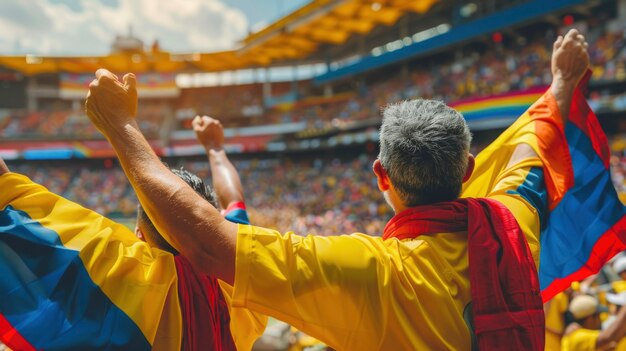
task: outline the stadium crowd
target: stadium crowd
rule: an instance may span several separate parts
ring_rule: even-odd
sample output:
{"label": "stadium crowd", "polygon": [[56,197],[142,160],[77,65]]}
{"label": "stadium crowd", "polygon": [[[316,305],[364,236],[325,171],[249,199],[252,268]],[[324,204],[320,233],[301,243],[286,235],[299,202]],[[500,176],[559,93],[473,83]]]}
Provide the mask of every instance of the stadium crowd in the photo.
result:
{"label": "stadium crowd", "polygon": [[[283,163],[276,160],[255,160],[235,163],[240,172],[252,221],[259,225],[285,230],[290,229],[300,233],[314,233],[320,235],[332,235],[356,232],[363,232],[373,235],[380,235],[387,220],[391,217],[392,213],[377,189],[371,166],[374,159],[363,154],[353,160],[346,161],[335,158],[320,158],[310,161],[290,161]],[[185,167],[197,172],[206,167],[205,163],[188,163]]]}
{"label": "stadium crowd", "polygon": [[[302,233],[312,233],[322,235],[334,235],[360,231],[373,235],[380,235],[385,223],[393,215],[376,187],[375,178],[371,172],[372,158],[364,154],[353,160],[345,161],[334,158],[319,158],[314,160],[281,162],[275,159],[237,161],[233,162],[240,173],[245,190],[246,202],[253,223],[282,230],[290,229]],[[66,197],[98,212],[114,218],[132,219],[135,214],[137,199],[121,169],[117,167],[108,168],[73,165],[39,167],[27,164],[14,166],[15,171],[30,176],[33,180]],[[169,163],[174,167],[182,166],[206,179],[210,177],[207,161],[182,161]]]}
{"label": "stadium crowd", "polygon": [[[409,64],[408,74],[398,72],[381,80],[358,85],[343,98],[321,98],[312,103],[301,103],[311,94],[307,82],[300,82],[296,87],[299,97],[305,99],[286,105],[259,111],[262,100],[262,84],[254,84],[184,89],[179,99],[168,101],[141,100],[138,119],[145,134],[150,138],[156,138],[170,128],[187,128],[190,124],[185,122],[197,114],[209,114],[222,119],[225,127],[237,127],[306,121],[310,128],[323,128],[338,123],[380,117],[379,107],[391,102],[418,97],[443,100],[449,103],[470,97],[486,96],[547,85],[550,80],[550,64],[551,38],[555,37],[554,28],[543,32],[538,32],[527,38],[489,43],[483,52],[477,50],[462,54],[459,58],[435,58],[432,62],[420,61],[419,65]],[[0,117],[1,136],[12,138],[59,135],[87,139],[100,136],[97,130],[90,125],[83,111],[48,111],[32,113],[17,111]],[[579,25],[590,28],[587,33],[593,78],[597,81],[626,81],[626,39],[624,26],[616,28],[599,25],[604,18],[595,17]],[[273,83],[272,93],[276,96],[290,93],[292,83]],[[163,126],[164,116],[178,116],[182,123]],[[607,97],[602,92],[591,94],[592,104]],[[626,97],[618,96],[617,108],[626,108]]]}
{"label": "stadium crowd", "polygon": [[[551,78],[549,61],[554,29],[512,42],[490,43],[484,52],[475,51],[458,58],[437,58],[431,62],[420,61],[420,65],[410,65],[408,74],[398,72],[381,80],[357,87],[349,99],[322,99],[316,104],[296,104],[287,111],[273,110],[259,117],[226,121],[225,126],[238,126],[242,123],[261,124],[306,121],[311,128],[320,128],[342,122],[380,117],[379,112],[380,107],[395,101],[420,97],[454,102],[465,98],[487,96],[548,85]],[[587,35],[590,46],[589,50],[594,80],[601,81],[611,80],[622,81],[626,80],[626,28],[611,29],[597,24],[603,18],[597,17],[589,20],[588,27],[592,28]],[[252,87],[242,85],[242,96],[250,96]],[[592,98],[598,100],[602,98],[602,94],[594,94]],[[196,106],[202,103],[197,101]]]}
{"label": "stadium crowd", "polygon": [[[42,111],[30,112],[18,110],[4,115],[0,113],[0,135],[4,138],[42,138],[71,139],[76,140],[96,138],[100,135],[98,131],[89,121],[83,108],[71,110],[49,111]],[[161,101],[147,101],[143,100],[142,107],[138,111],[137,119],[141,129],[149,138],[154,139],[158,137],[163,121],[168,109],[168,103]]]}

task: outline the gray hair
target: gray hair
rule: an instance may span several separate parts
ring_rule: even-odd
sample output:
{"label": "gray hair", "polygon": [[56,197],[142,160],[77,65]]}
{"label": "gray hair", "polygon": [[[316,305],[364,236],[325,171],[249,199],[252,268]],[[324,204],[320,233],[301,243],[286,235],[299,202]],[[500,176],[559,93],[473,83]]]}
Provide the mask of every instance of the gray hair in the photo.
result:
{"label": "gray hair", "polygon": [[460,195],[462,181],[467,169],[469,148],[471,140],[469,129],[462,115],[440,101],[417,99],[389,105],[383,109],[383,120],[380,135],[380,151],[379,158],[382,165],[406,206],[414,206],[454,200]]}

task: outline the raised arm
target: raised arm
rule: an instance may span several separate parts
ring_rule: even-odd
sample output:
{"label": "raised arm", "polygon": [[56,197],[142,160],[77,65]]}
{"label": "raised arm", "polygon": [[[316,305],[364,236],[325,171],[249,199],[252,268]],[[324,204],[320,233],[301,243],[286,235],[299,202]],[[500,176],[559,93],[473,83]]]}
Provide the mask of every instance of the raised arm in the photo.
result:
{"label": "raised arm", "polygon": [[141,133],[134,119],[137,107],[137,97],[134,74],[126,74],[121,83],[113,73],[103,69],[96,71],[96,78],[91,82],[86,104],[86,112],[92,122],[107,138],[117,153],[121,164],[143,207],[159,232],[180,252],[188,258],[192,263],[205,272],[232,284],[234,276],[236,237],[237,228],[235,224],[226,221],[215,208],[202,198],[182,180],[171,172],[163,165]]}
{"label": "raised arm", "polygon": [[564,37],[559,36],[553,46],[553,51],[551,63],[551,68],[553,79],[550,89],[555,98],[558,105],[561,116],[564,122],[567,120],[574,91],[578,83],[585,73],[589,65],[589,58],[587,50],[588,44],[585,40],[584,36],[575,29],[571,29]]}
{"label": "raised arm", "polygon": [[228,158],[223,148],[224,138],[224,134],[223,127],[220,121],[207,116],[196,116],[192,122],[194,131],[198,140],[204,147],[208,157],[212,172],[212,182],[222,208],[226,209],[230,204],[244,201],[243,189],[240,178],[236,170]]}

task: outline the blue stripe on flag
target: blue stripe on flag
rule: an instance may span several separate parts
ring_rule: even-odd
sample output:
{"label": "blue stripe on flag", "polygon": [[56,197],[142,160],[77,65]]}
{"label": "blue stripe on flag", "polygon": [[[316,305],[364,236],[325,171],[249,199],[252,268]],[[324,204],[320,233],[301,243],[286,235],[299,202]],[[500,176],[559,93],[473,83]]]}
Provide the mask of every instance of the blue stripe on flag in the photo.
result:
{"label": "blue stripe on flag", "polygon": [[619,200],[610,178],[610,174],[606,169],[603,162],[594,149],[590,139],[575,125],[571,123],[567,123],[565,131],[574,170],[574,185],[564,196],[561,201],[550,214],[548,220],[548,225],[541,235],[541,250],[539,276],[542,290],[551,284],[554,279],[567,277],[581,269],[588,260],[598,239],[626,214],[626,210]]}
{"label": "blue stripe on flag", "polygon": [[63,246],[56,232],[44,227],[38,222],[31,219],[26,213],[7,206],[0,214],[0,297],[0,311],[19,333],[37,349],[54,350],[150,350],[151,346],[141,331],[127,315],[110,301],[98,286],[93,283],[79,256],[79,252]]}

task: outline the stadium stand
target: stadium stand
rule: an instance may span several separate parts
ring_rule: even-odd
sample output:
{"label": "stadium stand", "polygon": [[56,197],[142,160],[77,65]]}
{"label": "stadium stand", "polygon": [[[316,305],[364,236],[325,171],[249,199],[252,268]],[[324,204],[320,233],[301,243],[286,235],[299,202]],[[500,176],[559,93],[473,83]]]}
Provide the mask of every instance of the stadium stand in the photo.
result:
{"label": "stadium stand", "polygon": [[[333,122],[361,120],[379,117],[378,108],[389,102],[418,97],[441,99],[451,103],[467,98],[496,95],[546,85],[550,79],[549,63],[550,44],[547,38],[552,36],[554,28],[544,32],[534,33],[535,38],[527,42],[508,44],[492,43],[481,53],[475,51],[462,60],[447,59],[413,65],[407,76],[397,72],[392,76],[330,98],[305,96],[290,105],[263,109],[262,83],[254,84],[185,89],[174,103],[142,100],[138,119],[143,130],[150,138],[157,139],[161,132],[160,127],[165,116],[170,116],[174,107],[178,123],[173,124],[173,128],[188,129],[191,118],[197,114],[207,114],[221,118],[227,128],[305,121],[308,128],[321,129]],[[83,139],[98,138],[98,132],[91,127],[82,111],[32,112],[16,111],[3,118],[4,136],[8,138],[60,137]],[[624,31],[609,31],[604,28],[595,28],[589,31],[590,49],[594,80],[598,82],[607,80],[622,81],[626,79],[626,57]],[[623,110],[625,95],[605,96],[599,93],[591,95],[594,102],[601,100],[603,105]],[[289,91],[291,83],[274,84],[273,90],[279,97]],[[309,82],[301,82],[298,91],[311,89]]]}

